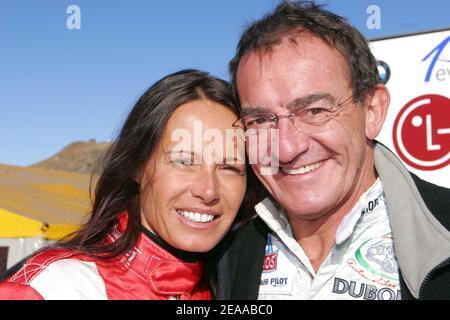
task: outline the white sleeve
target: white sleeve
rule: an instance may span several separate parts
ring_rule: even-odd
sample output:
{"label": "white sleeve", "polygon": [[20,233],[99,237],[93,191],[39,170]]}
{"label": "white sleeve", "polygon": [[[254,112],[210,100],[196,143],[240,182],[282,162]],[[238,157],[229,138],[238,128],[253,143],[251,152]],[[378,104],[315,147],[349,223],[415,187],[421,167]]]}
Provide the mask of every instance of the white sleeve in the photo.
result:
{"label": "white sleeve", "polygon": [[82,261],[74,259],[64,259],[52,263],[41,272],[30,282],[30,286],[36,290],[45,300],[106,300],[108,299],[104,282],[98,271],[95,263]]}

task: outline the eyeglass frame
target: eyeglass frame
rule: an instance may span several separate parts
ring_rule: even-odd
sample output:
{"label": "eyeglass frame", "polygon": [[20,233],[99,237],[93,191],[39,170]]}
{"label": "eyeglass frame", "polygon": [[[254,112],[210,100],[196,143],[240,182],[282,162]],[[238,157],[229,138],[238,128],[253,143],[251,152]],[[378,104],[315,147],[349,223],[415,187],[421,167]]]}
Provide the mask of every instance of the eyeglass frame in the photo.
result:
{"label": "eyeglass frame", "polygon": [[[295,126],[295,119],[296,113],[282,114],[277,114],[269,112],[262,112],[253,116],[258,117],[256,116],[263,114],[270,114],[273,116],[269,119],[272,121],[275,120],[275,125],[272,129],[278,129],[278,123],[280,119],[285,118],[289,119],[292,125],[298,130],[304,132]],[[339,102],[324,109],[328,110],[335,110],[335,112],[342,107],[351,99],[356,96],[353,94]],[[232,125],[235,128],[246,130],[243,119],[248,116],[244,116],[236,120]],[[336,116],[330,118],[325,122],[318,125],[319,126],[326,124]],[[258,129],[257,127],[253,129]],[[305,108],[301,108],[302,110]],[[337,117],[337,112],[336,115]]]}

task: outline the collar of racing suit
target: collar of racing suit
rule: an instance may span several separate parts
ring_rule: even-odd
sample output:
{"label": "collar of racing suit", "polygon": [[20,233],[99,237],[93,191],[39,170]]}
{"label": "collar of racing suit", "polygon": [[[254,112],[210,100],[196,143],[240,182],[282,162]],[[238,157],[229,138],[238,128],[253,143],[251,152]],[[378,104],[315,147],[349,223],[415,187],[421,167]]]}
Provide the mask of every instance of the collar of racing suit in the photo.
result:
{"label": "collar of racing suit", "polygon": [[[147,280],[153,291],[162,295],[173,296],[188,295],[196,289],[202,279],[203,273],[203,264],[200,260],[192,261],[186,261],[176,256],[167,250],[160,246],[143,231],[134,248],[127,253],[120,257],[120,261],[129,269],[140,277]],[[116,241],[121,235],[125,231],[129,215],[125,212],[119,216],[119,221],[108,235],[106,241],[110,243]]]}
{"label": "collar of racing suit", "polygon": [[143,226],[142,227],[143,233],[153,241],[157,245],[169,253],[178,258],[184,261],[189,262],[195,262],[203,259],[204,253],[191,252],[178,249],[172,246],[160,237],[149,230]]}
{"label": "collar of racing suit", "polygon": [[450,257],[450,233],[434,216],[427,207],[417,188],[411,176],[403,164],[390,150],[380,143],[375,143],[374,158],[376,170],[383,186],[390,216],[390,222],[394,240],[394,248],[403,279],[411,293],[415,298],[419,297],[422,284],[431,270]]}

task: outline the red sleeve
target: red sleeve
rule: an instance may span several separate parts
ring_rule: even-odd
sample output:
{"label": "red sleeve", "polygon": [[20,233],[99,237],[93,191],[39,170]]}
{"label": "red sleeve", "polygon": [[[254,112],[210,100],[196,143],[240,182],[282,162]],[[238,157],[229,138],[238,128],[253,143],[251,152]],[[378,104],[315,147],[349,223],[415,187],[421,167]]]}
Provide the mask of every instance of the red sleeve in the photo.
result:
{"label": "red sleeve", "polygon": [[1,283],[0,284],[0,300],[43,300],[43,298],[36,290],[29,286],[15,283],[11,283],[6,281]]}

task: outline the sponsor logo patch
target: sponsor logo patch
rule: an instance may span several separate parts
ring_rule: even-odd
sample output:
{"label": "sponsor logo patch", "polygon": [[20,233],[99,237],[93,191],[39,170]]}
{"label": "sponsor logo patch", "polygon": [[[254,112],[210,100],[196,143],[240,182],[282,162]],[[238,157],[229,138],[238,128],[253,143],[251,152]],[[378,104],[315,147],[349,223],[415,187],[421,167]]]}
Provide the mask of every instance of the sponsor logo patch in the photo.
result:
{"label": "sponsor logo patch", "polygon": [[266,246],[266,250],[264,258],[263,267],[263,273],[275,271],[277,268],[278,250],[274,251],[271,237],[269,236],[267,240]]}
{"label": "sponsor logo patch", "polygon": [[355,252],[353,257],[347,260],[347,264],[363,278],[375,284],[393,288],[398,288],[398,265],[394,255],[392,239],[391,235],[386,235],[385,237],[370,239],[364,242]]}
{"label": "sponsor logo patch", "polygon": [[386,287],[380,288],[376,287],[378,286],[362,283],[358,283],[354,281],[348,281],[344,279],[335,277],[333,287],[333,293],[338,294],[347,294],[353,298],[357,299],[372,300],[401,300],[401,295],[400,290],[395,290]]}
{"label": "sponsor logo patch", "polygon": [[433,94],[418,96],[406,104],[399,112],[395,120],[393,130],[393,140],[395,148],[401,159],[414,168],[421,170],[436,170],[444,167],[450,164],[450,99],[444,96]]}
{"label": "sponsor logo patch", "polygon": [[389,81],[391,72],[390,73],[390,69],[387,63],[383,61],[379,60],[375,63],[377,64],[377,68],[381,82],[385,84]]}
{"label": "sponsor logo patch", "polygon": [[423,58],[422,62],[429,61],[429,66],[425,78],[425,82],[430,82],[431,79],[439,81],[448,81],[450,78],[450,70],[448,67],[448,63],[450,62],[449,55],[450,50],[445,50],[447,46],[450,42],[450,35],[444,39]]}

